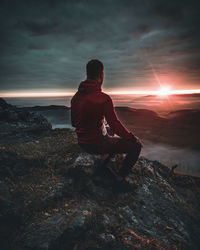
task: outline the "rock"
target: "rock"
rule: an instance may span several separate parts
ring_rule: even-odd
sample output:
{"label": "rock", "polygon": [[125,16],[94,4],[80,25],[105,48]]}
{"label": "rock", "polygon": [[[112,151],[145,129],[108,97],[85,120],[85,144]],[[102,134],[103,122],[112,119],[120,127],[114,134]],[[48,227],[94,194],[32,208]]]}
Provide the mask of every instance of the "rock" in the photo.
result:
{"label": "rock", "polygon": [[16,142],[23,141],[21,142],[28,141],[34,139],[43,133],[48,131],[52,129],[52,127],[50,123],[41,115],[33,112],[29,112],[28,110],[15,107],[15,106],[8,104],[2,99],[0,99],[0,108],[1,106],[0,113],[0,145],[4,144],[13,144],[11,143]]}
{"label": "rock", "polygon": [[40,223],[36,223],[32,225],[31,229],[25,233],[23,241],[24,248],[27,249],[41,250],[42,249],[51,249],[52,245],[55,244],[56,241],[62,234],[67,227],[67,216],[62,214],[57,214],[56,216],[50,217],[46,220]]}
{"label": "rock", "polygon": [[89,154],[85,152],[82,153],[81,152],[77,158],[76,158],[74,163],[73,166],[75,168],[77,168],[85,172],[86,174],[93,175],[96,169],[101,167],[101,165],[103,162],[108,156],[108,154],[99,155],[95,155]]}
{"label": "rock", "polygon": [[17,154],[16,153],[8,152],[4,150],[0,151],[0,172],[1,178],[9,177],[10,178],[13,180],[17,178],[18,176],[22,176],[28,173],[31,167],[35,167],[38,166],[39,160],[40,159],[29,159],[23,158]]}
{"label": "rock", "polygon": [[109,233],[103,233],[99,235],[100,237],[101,238],[107,243],[114,241],[115,241],[115,236]]}
{"label": "rock", "polygon": [[58,214],[51,216],[44,220],[40,222],[36,223],[36,222],[31,225],[31,227],[28,227],[27,231],[24,236],[23,240],[23,244],[25,248],[37,250],[48,249],[71,249],[76,242],[87,229],[87,222],[92,215],[92,213],[98,206],[94,203],[89,202],[91,201],[85,201],[81,204],[75,205],[68,210],[67,214]]}
{"label": "rock", "polygon": [[5,182],[1,181],[0,182],[0,239],[1,249],[12,249],[12,241],[13,235],[15,231],[21,224],[22,218],[21,220],[20,213],[22,210],[22,203],[16,199],[11,195],[8,187]]}
{"label": "rock", "polygon": [[[170,175],[170,169],[156,161],[150,161],[144,157],[140,158],[127,179],[128,189],[122,189],[114,179],[101,166],[105,156],[91,155],[82,152],[79,148],[73,130],[51,130],[48,136],[29,144],[25,143],[17,147],[13,145],[1,147],[0,158],[0,169],[1,179],[0,188],[1,192],[0,199],[1,205],[0,210],[2,215],[1,234],[4,238],[8,237],[10,246],[6,245],[6,240],[2,239],[0,243],[5,249],[35,250],[40,249],[58,250],[71,249],[176,249],[199,249],[200,217],[199,213],[200,207],[200,179],[190,176],[184,176],[177,174]],[[123,157],[117,156],[109,161],[113,166],[120,167]],[[21,224],[14,220],[8,221],[16,216],[20,219]],[[23,207],[18,201],[22,199]]]}
{"label": "rock", "polygon": [[58,183],[53,186],[49,187],[49,189],[46,193],[45,191],[44,197],[45,195],[45,201],[57,200],[62,199],[64,190],[65,183],[62,183],[60,182]]}
{"label": "rock", "polygon": [[76,167],[83,170],[85,172],[91,174],[94,172],[95,165],[95,161],[96,159],[94,155],[89,154],[85,153],[81,153],[76,159],[74,163],[74,167],[76,168]]}
{"label": "rock", "polygon": [[2,98],[0,98],[0,108],[4,110],[5,109],[9,107],[9,103],[8,105],[7,102]]}

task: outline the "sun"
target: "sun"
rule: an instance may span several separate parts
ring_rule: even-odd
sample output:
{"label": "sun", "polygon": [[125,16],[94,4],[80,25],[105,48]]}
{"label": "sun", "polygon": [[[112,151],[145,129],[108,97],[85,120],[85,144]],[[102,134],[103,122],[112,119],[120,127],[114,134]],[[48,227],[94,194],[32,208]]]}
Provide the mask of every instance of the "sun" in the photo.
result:
{"label": "sun", "polygon": [[171,94],[170,91],[170,87],[168,86],[164,86],[160,88],[160,91],[159,89],[157,95],[160,96],[167,96]]}

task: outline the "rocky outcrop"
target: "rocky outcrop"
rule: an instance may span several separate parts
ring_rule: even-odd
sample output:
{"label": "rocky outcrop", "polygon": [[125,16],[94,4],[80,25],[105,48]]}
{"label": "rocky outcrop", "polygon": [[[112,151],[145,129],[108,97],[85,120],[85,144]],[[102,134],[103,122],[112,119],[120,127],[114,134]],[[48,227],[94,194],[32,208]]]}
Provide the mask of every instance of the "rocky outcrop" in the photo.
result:
{"label": "rocky outcrop", "polygon": [[[200,204],[200,179],[188,176],[182,176],[172,172],[169,168],[155,161],[150,161],[145,158],[140,158],[132,172],[128,177],[126,185],[119,185],[106,169],[101,166],[106,155],[90,155],[85,153],[78,147],[75,134],[70,129],[57,129],[35,141],[14,145],[4,146],[0,156],[4,169],[1,176],[0,195],[2,222],[0,226],[2,232],[10,213],[16,219],[16,223],[7,226],[6,235],[10,240],[0,242],[4,249],[18,249],[22,250],[29,249],[39,250],[46,249],[54,250],[75,249],[199,249],[200,245],[199,235],[200,218],[199,214]],[[117,155],[110,160],[109,164],[119,168],[123,159],[123,155]],[[4,161],[8,155],[12,156],[10,161]],[[18,172],[16,168],[24,170]],[[17,176],[13,180],[12,175]],[[9,209],[15,207],[18,209]]]}
{"label": "rocky outcrop", "polygon": [[3,98],[0,98],[0,110],[5,109],[6,109],[12,106],[13,105],[8,104]]}
{"label": "rocky outcrop", "polygon": [[[193,217],[188,213],[183,194],[176,191],[176,187],[165,177],[169,174],[169,170],[165,167],[155,162],[151,162],[146,159],[140,159],[133,173],[129,175],[128,186],[125,190],[101,172],[96,175],[94,170],[95,168],[95,158],[86,154],[83,154],[75,160],[74,168],[70,168],[66,176],[65,183],[62,188],[70,191],[70,196],[74,198],[69,202],[65,203],[64,207],[57,207],[59,213],[51,215],[51,211],[46,217],[41,220],[36,220],[28,226],[22,241],[25,247],[32,249],[75,249],[89,249],[92,245],[94,249],[131,249],[135,248],[158,249],[172,248],[198,249],[199,243],[197,239],[198,233],[198,225]],[[78,195],[82,196],[80,200],[73,200]],[[82,163],[79,161],[82,157]]]}
{"label": "rocky outcrop", "polygon": [[1,97],[0,102],[0,145],[6,144],[6,142],[14,143],[18,141],[22,142],[31,140],[32,138],[36,138],[44,132],[45,132],[51,129],[51,124],[41,115],[34,112],[30,112],[27,110],[22,109],[12,105],[8,104]]}
{"label": "rocky outcrop", "polygon": [[71,113],[70,115],[71,110],[69,107],[60,105],[50,105],[48,106],[41,106],[25,107],[21,108],[21,109],[33,112],[33,111],[43,116],[52,124],[52,128],[61,127],[71,127]]}

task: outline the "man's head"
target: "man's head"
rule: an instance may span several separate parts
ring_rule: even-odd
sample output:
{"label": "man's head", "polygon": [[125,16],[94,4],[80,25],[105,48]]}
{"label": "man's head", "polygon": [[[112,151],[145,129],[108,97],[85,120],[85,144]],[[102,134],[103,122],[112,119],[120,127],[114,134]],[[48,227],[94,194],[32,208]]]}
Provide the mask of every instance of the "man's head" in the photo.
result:
{"label": "man's head", "polygon": [[102,62],[96,59],[93,59],[88,62],[86,66],[87,78],[93,79],[97,80],[100,84],[102,84],[104,79],[104,67]]}

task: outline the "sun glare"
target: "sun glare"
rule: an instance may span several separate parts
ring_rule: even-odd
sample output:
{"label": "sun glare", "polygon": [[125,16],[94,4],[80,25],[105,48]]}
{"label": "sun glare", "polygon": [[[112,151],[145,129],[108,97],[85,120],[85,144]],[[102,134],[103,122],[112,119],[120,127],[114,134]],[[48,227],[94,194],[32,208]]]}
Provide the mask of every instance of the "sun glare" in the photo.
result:
{"label": "sun glare", "polygon": [[[200,89],[193,89],[171,90],[170,86],[164,86],[159,89],[161,90],[124,90],[124,89],[112,91],[110,90],[105,90],[107,94],[114,95],[156,95],[162,97],[166,97],[170,95],[192,94],[200,94]],[[27,98],[40,97],[54,97],[71,96],[75,94],[76,90],[74,90],[69,92],[65,91],[61,92],[28,92],[8,92],[0,93],[0,97],[5,98],[13,98],[23,97]]]}
{"label": "sun glare", "polygon": [[170,87],[166,86],[162,87],[161,88],[158,92],[157,95],[160,96],[167,96],[171,94],[170,89]]}

